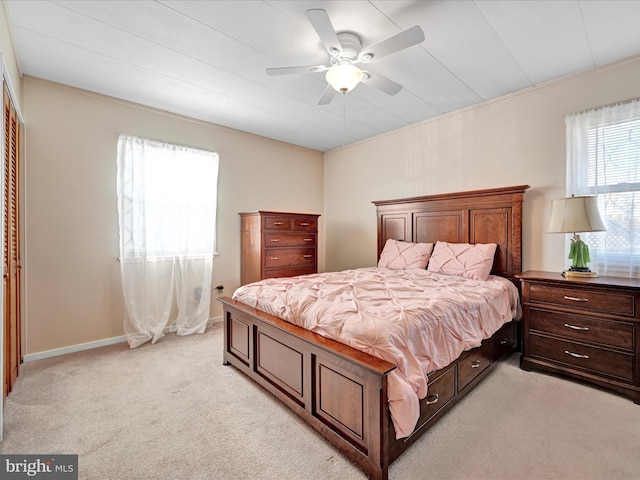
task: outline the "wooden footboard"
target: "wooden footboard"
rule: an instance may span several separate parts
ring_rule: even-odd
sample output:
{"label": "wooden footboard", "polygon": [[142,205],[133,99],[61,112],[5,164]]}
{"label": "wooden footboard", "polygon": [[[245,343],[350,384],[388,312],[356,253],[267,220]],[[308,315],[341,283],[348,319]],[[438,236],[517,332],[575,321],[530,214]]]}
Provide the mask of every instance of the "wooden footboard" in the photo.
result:
{"label": "wooden footboard", "polygon": [[394,369],[395,365],[293,325],[280,319],[225,297],[220,299],[224,306],[224,363],[233,365],[276,396],[364,470],[373,478],[387,479],[388,455],[385,442],[380,441],[386,437],[390,423],[387,405],[387,375]]}
{"label": "wooden footboard", "polygon": [[224,364],[231,364],[275,395],[349,458],[359,465],[372,479],[388,479],[388,465],[396,458],[489,372],[495,360],[512,350],[516,343],[515,324],[510,323],[476,349],[468,352],[448,367],[430,375],[429,396],[421,402],[421,415],[415,432],[405,439],[396,440],[388,406],[387,376],[396,366],[391,363],[318,335],[224,296],[220,300],[224,308]]}

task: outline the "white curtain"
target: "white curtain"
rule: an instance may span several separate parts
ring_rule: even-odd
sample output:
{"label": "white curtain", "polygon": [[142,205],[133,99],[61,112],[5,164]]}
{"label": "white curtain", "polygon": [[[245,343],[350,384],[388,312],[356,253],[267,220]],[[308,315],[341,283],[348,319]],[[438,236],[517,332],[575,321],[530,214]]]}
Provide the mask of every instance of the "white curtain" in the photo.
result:
{"label": "white curtain", "polygon": [[209,318],[213,259],[215,248],[215,240],[218,158],[217,153],[121,134],[118,140],[117,171],[118,206],[120,227],[120,262],[125,308],[124,330],[130,346],[134,348],[150,340],[153,344],[163,336],[174,314],[173,326],[179,335],[204,332]]}
{"label": "white curtain", "polygon": [[582,238],[589,246],[592,268],[601,274],[631,277],[640,276],[640,100],[603,107],[571,115],[566,118],[567,132],[567,195],[597,195],[599,210],[607,228],[606,232],[580,234]]}

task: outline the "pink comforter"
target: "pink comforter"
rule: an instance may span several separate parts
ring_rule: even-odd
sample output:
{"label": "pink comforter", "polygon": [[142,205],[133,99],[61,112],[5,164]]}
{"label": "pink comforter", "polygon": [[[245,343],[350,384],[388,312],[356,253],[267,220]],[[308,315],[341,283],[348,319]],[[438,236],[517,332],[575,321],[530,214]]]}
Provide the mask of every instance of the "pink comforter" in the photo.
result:
{"label": "pink comforter", "polygon": [[448,365],[464,351],[479,346],[482,340],[491,336],[506,322],[521,316],[518,292],[514,285],[504,278],[492,276],[486,281],[472,280],[457,276],[444,275],[421,270],[393,270],[373,267],[285,278],[268,279],[241,287],[234,292],[233,298],[241,302],[317,333],[396,364],[397,368],[389,376],[389,404],[397,438],[407,437],[414,430],[419,416],[419,400],[427,396],[428,373]]}

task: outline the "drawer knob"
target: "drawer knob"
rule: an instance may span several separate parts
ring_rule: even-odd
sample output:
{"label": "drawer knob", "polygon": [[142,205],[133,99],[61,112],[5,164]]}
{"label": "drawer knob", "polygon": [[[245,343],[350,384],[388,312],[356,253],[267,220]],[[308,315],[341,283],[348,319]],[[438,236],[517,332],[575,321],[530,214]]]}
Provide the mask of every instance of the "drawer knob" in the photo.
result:
{"label": "drawer knob", "polygon": [[439,401],[439,394],[435,394],[433,395],[429,395],[426,399],[426,405],[430,405],[435,404]]}
{"label": "drawer knob", "polygon": [[500,345],[505,345],[510,343],[510,339],[508,338],[506,338],[500,341]]}
{"label": "drawer knob", "polygon": [[587,302],[589,301],[588,298],[584,298],[569,296],[565,295],[564,298],[564,299],[578,302]]}
{"label": "drawer knob", "polygon": [[589,331],[589,329],[588,327],[584,327],[573,325],[566,323],[565,322],[564,327],[566,327],[575,330],[585,331]]}
{"label": "drawer knob", "polygon": [[589,356],[568,351],[567,349],[564,353],[571,356],[576,358],[589,359]]}
{"label": "drawer knob", "polygon": [[472,368],[479,368],[481,364],[482,363],[478,360],[476,360],[472,362],[471,365]]}

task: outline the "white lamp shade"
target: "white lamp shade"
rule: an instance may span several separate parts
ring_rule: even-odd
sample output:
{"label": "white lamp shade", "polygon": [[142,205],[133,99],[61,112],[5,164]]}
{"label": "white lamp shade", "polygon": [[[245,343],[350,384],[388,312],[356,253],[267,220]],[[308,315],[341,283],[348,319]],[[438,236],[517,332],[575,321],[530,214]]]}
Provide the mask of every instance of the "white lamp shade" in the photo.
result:
{"label": "white lamp shade", "polygon": [[550,233],[569,233],[586,232],[605,231],[606,228],[600,216],[597,204],[597,197],[593,196],[575,196],[552,201],[551,212],[547,231]]}
{"label": "white lamp shade", "polygon": [[340,65],[335,65],[328,70],[326,74],[326,80],[337,92],[345,93],[353,89],[363,78],[363,74],[361,70],[354,65],[346,64],[338,64]]}

